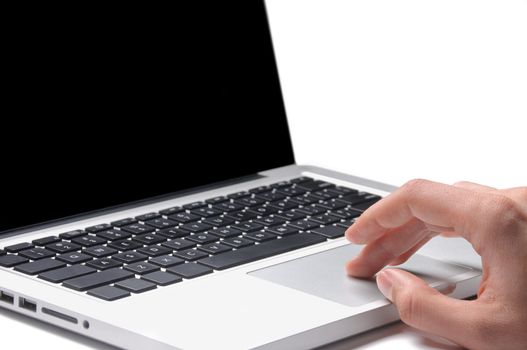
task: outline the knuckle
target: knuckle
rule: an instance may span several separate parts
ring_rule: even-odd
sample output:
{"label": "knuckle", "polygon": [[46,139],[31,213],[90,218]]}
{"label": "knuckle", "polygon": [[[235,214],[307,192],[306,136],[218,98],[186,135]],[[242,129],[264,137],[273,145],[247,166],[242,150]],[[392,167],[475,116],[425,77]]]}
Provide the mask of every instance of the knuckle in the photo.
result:
{"label": "knuckle", "polygon": [[490,218],[491,222],[495,228],[502,231],[506,231],[514,229],[523,218],[523,215],[517,203],[512,199],[506,196],[499,194],[501,195],[493,195],[489,196],[490,205],[491,209]]}
{"label": "knuckle", "polygon": [[406,290],[400,291],[396,301],[399,314],[401,320],[407,324],[415,327],[419,327],[420,323],[421,305],[418,298],[416,297],[417,293],[413,293],[410,289],[404,289]]}
{"label": "knuckle", "polygon": [[525,204],[527,204],[527,187],[520,187],[516,189],[515,190],[516,195],[521,202]]}
{"label": "knuckle", "polygon": [[428,184],[429,186],[430,181],[423,179],[413,179],[403,184],[402,189],[408,192],[412,193],[420,191],[424,186],[425,188]]}

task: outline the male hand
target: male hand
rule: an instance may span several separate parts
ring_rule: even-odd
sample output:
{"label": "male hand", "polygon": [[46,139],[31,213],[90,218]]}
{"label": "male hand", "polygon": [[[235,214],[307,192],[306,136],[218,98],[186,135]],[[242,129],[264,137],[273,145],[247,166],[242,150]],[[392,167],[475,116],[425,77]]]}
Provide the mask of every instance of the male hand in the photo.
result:
{"label": "male hand", "polygon": [[[445,337],[465,347],[476,349],[527,349],[527,187],[501,190],[466,182],[451,186],[423,180],[413,180],[371,207],[346,232],[346,236],[351,242],[366,245],[359,255],[347,264],[347,272],[354,277],[370,277],[377,273],[377,283],[380,290],[397,307],[402,321],[413,327]],[[388,265],[398,265],[404,262],[433,237],[440,234],[447,236],[461,236],[468,240],[482,259],[483,274],[476,300],[457,300],[443,295],[412,274],[398,269],[381,269]]]}

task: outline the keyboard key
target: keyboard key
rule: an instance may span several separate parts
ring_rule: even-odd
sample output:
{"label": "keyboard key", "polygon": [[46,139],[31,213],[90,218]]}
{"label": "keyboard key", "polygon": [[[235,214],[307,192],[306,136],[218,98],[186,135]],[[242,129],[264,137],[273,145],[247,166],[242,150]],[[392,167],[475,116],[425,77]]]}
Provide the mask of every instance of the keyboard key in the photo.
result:
{"label": "keyboard key", "polygon": [[60,234],[59,237],[63,239],[70,240],[74,238],[82,236],[87,234],[85,231],[81,230],[75,230],[66,232]]}
{"label": "keyboard key", "polygon": [[324,226],[326,227],[317,228],[310,231],[313,233],[315,233],[331,239],[332,239],[344,236],[344,234],[346,230],[346,228],[335,226]]}
{"label": "keyboard key", "polygon": [[206,205],[206,203],[201,201],[197,201],[189,204],[183,205],[183,208],[186,209],[190,210],[199,208],[207,206]]}
{"label": "keyboard key", "polygon": [[262,243],[237,250],[209,257],[199,260],[199,262],[216,270],[221,270],[247,263],[308,246],[326,241],[323,237],[308,233],[299,233],[284,238]]}
{"label": "keyboard key", "polygon": [[250,232],[260,230],[264,228],[264,226],[260,224],[253,222],[245,222],[231,226],[234,228],[240,230],[244,232]]}
{"label": "keyboard key", "polygon": [[177,222],[172,220],[161,218],[156,218],[156,219],[145,221],[145,224],[160,229],[168,228],[177,226],[179,224]]}
{"label": "keyboard key", "polygon": [[227,217],[221,217],[217,216],[219,217],[214,217],[206,219],[203,221],[206,225],[207,224],[211,225],[215,227],[226,226],[231,224],[235,222],[236,221],[232,219]]}
{"label": "keyboard key", "polygon": [[329,191],[337,194],[342,196],[350,194],[357,194],[358,192],[358,190],[342,186],[338,186],[336,187],[327,189],[327,191]]}
{"label": "keyboard key", "polygon": [[147,262],[135,262],[137,263],[132,263],[124,266],[124,268],[135,273],[136,274],[143,274],[152,272],[157,271],[161,268],[160,267],[149,263]]}
{"label": "keyboard key", "polygon": [[381,199],[381,197],[377,196],[370,200],[371,201],[364,202],[357,204],[353,205],[353,208],[356,209],[364,211],[366,210]]}
{"label": "keyboard key", "polygon": [[303,205],[307,205],[315,203],[317,203],[321,198],[317,196],[314,196],[310,194],[306,195],[304,195],[292,197],[290,199],[291,202],[294,202]]}
{"label": "keyboard key", "polygon": [[306,214],[295,211],[287,211],[281,213],[275,214],[275,217],[281,218],[286,220],[289,221],[294,221],[302,219],[306,217]]}
{"label": "keyboard key", "polygon": [[99,270],[105,270],[122,266],[122,262],[120,262],[110,258],[100,258],[102,259],[93,260],[86,263],[86,266],[89,266],[95,268]]}
{"label": "keyboard key", "polygon": [[51,251],[44,248],[37,247],[19,252],[18,255],[25,257],[32,260],[36,260],[41,259],[53,257],[55,256],[55,253]]}
{"label": "keyboard key", "polygon": [[145,221],[161,217],[161,215],[155,212],[151,212],[142,215],[136,216],[135,219],[141,221],[145,222]]}
{"label": "keyboard key", "polygon": [[59,283],[65,280],[86,275],[92,273],[94,273],[98,270],[82,265],[74,265],[69,267],[65,267],[41,273],[38,277],[44,280],[54,283]]}
{"label": "keyboard key", "polygon": [[281,182],[274,183],[268,186],[271,188],[280,188],[288,186],[291,184],[289,181],[279,181]]}
{"label": "keyboard key", "polygon": [[43,272],[59,268],[66,266],[65,263],[57,260],[48,258],[49,259],[43,259],[31,262],[18,265],[13,268],[17,271],[27,274],[31,275],[35,275]]}
{"label": "keyboard key", "polygon": [[318,215],[312,216],[308,219],[311,221],[313,221],[324,225],[328,225],[332,223],[340,221],[340,218],[328,214],[324,214],[322,215]]}
{"label": "keyboard key", "polygon": [[207,218],[220,215],[224,212],[216,209],[205,207],[201,208],[192,210],[191,211],[192,214]]}
{"label": "keyboard key", "polygon": [[215,209],[219,210],[223,212],[227,212],[238,211],[244,209],[244,206],[235,203],[226,202],[219,204],[211,206]]}
{"label": "keyboard key", "polygon": [[277,192],[285,195],[291,197],[303,195],[305,192],[306,194],[306,190],[303,189],[298,187],[288,186],[290,187],[285,187],[277,190]]}
{"label": "keyboard key", "polygon": [[114,259],[121,262],[128,263],[128,264],[140,261],[144,261],[148,260],[148,256],[145,255],[137,252],[129,251],[130,252],[126,252],[114,255],[111,257]]}
{"label": "keyboard key", "polygon": [[182,278],[174,274],[169,273],[160,271],[157,271],[152,273],[143,275],[142,274],[141,279],[154,283],[160,286],[165,286],[176,283],[182,281]]}
{"label": "keyboard key", "polygon": [[184,209],[178,206],[174,207],[173,207],[162,210],[159,213],[166,216],[178,213],[184,211]]}
{"label": "keyboard key", "polygon": [[337,199],[335,200],[345,203],[345,204],[354,206],[364,202],[368,202],[380,198],[379,196],[371,194],[364,192],[360,192],[357,194],[353,194],[347,195]]}
{"label": "keyboard key", "polygon": [[203,233],[199,233],[197,234],[191,235],[185,238],[188,240],[195,242],[199,244],[205,244],[214,242],[218,240],[216,236],[208,234]]}
{"label": "keyboard key", "polygon": [[326,188],[336,187],[335,185],[324,181],[318,180],[314,180],[316,181],[304,182],[297,184],[297,186],[308,191],[314,192]]}
{"label": "keyboard key", "polygon": [[235,203],[246,207],[251,207],[264,204],[265,202],[265,200],[260,199],[252,197],[246,197],[244,198],[243,198],[235,200]]}
{"label": "keyboard key", "polygon": [[171,219],[177,221],[184,224],[199,220],[202,218],[199,216],[195,215],[184,212],[182,212],[168,216],[170,220]]}
{"label": "keyboard key", "polygon": [[257,242],[262,242],[274,239],[278,238],[277,237],[277,236],[268,232],[262,232],[256,231],[258,232],[250,232],[244,235],[244,238],[253,240]]}
{"label": "keyboard key", "polygon": [[212,234],[219,237],[224,238],[232,237],[241,235],[242,231],[232,228],[216,228],[218,229],[210,230],[208,233]]}
{"label": "keyboard key", "polygon": [[293,234],[298,233],[299,230],[300,229],[289,226],[277,226],[267,229],[266,232],[268,232],[281,236],[285,236]]}
{"label": "keyboard key", "polygon": [[231,199],[237,199],[247,197],[251,195],[249,192],[245,191],[239,191],[241,192],[232,193],[234,194],[229,194],[227,197]]}
{"label": "keyboard key", "polygon": [[251,189],[247,192],[254,194],[269,191],[270,189],[269,187],[264,185],[265,186],[261,186],[254,188]]}
{"label": "keyboard key", "polygon": [[234,248],[240,248],[252,245],[254,244],[254,241],[249,240],[244,238],[236,237],[232,238],[230,238],[224,239],[221,243],[228,245]]}
{"label": "keyboard key", "polygon": [[81,250],[81,246],[77,244],[69,242],[63,241],[61,242],[54,243],[47,245],[46,244],[46,248],[57,253],[65,253],[73,251]]}
{"label": "keyboard key", "polygon": [[169,255],[165,255],[161,256],[155,257],[149,260],[150,263],[157,265],[163,268],[165,268],[177,265],[186,262],[183,259]]}
{"label": "keyboard key", "polygon": [[33,244],[28,242],[23,242],[25,243],[21,243],[8,246],[4,248],[7,252],[12,253],[17,253],[21,251],[27,249],[32,248],[35,246]]}
{"label": "keyboard key", "polygon": [[194,222],[192,223],[185,224],[181,226],[180,227],[180,228],[194,233],[202,232],[212,228],[212,226],[210,225],[198,222]]}
{"label": "keyboard key", "polygon": [[300,208],[295,211],[302,213],[303,213],[307,215],[317,215],[325,213],[328,210],[325,208],[315,204],[313,205],[307,206]]}
{"label": "keyboard key", "polygon": [[100,237],[88,235],[80,237],[78,237],[73,239],[72,242],[76,244],[78,244],[85,247],[89,247],[97,245],[99,245],[107,243],[107,240],[104,239]]}
{"label": "keyboard key", "polygon": [[319,197],[324,199],[327,200],[334,199],[332,198],[338,197],[338,194],[337,194],[333,192],[329,191],[329,189],[324,189],[324,190],[313,192],[312,194]]}
{"label": "keyboard key", "polygon": [[335,224],[336,226],[343,227],[347,229],[349,227],[355,222],[355,219],[351,219],[336,223]]}
{"label": "keyboard key", "polygon": [[344,208],[346,209],[332,210],[330,214],[338,217],[342,219],[346,219],[353,218],[360,216],[362,212],[351,208]]}
{"label": "keyboard key", "polygon": [[100,224],[88,227],[85,230],[90,233],[97,233],[97,232],[109,229],[113,228],[112,227],[112,226],[106,223],[102,224]]}
{"label": "keyboard key", "polygon": [[114,254],[118,252],[117,250],[110,247],[102,246],[93,246],[95,247],[84,248],[82,252],[91,256],[98,258],[105,257]]}
{"label": "keyboard key", "polygon": [[239,212],[235,212],[227,213],[226,216],[227,218],[231,218],[232,220],[241,221],[245,221],[250,220],[257,217],[259,215],[249,211],[237,211]]}
{"label": "keyboard key", "polygon": [[72,265],[75,264],[79,264],[88,261],[92,260],[92,257],[88,255],[82,253],[76,252],[69,252],[71,253],[67,253],[56,256],[56,259],[67,263]]}
{"label": "keyboard key", "polygon": [[142,247],[142,244],[129,240],[122,240],[120,241],[115,241],[108,244],[108,246],[115,249],[119,251],[123,251],[133,250]]}
{"label": "keyboard key", "polygon": [[216,196],[218,197],[211,198],[205,201],[208,204],[216,204],[224,202],[230,200],[227,197],[223,196]]}
{"label": "keyboard key", "polygon": [[0,256],[7,254],[6,253],[4,250],[0,249]]}
{"label": "keyboard key", "polygon": [[287,226],[291,227],[305,231],[315,228],[320,226],[320,224],[312,221],[306,220],[296,220],[298,221],[293,221],[288,224]]}
{"label": "keyboard key", "polygon": [[112,286],[104,286],[95,288],[88,291],[87,294],[107,301],[113,301],[130,296],[130,292],[123,289]]}
{"label": "keyboard key", "polygon": [[157,288],[157,285],[151,282],[142,279],[133,278],[125,280],[115,283],[115,287],[117,287],[133,293],[140,293],[155,289]]}
{"label": "keyboard key", "polygon": [[156,231],[155,230],[155,228],[142,224],[138,223],[130,225],[124,226],[120,229],[135,235],[136,235],[148,233]]}
{"label": "keyboard key", "polygon": [[28,259],[21,256],[9,254],[1,256],[0,257],[0,266],[5,267],[12,267],[29,261]]}
{"label": "keyboard key", "polygon": [[198,249],[203,251],[208,254],[219,254],[228,251],[232,250],[232,248],[228,246],[218,243],[210,243],[212,244],[201,245],[203,246],[198,247]]}
{"label": "keyboard key", "polygon": [[295,184],[307,182],[313,181],[314,180],[310,177],[304,176],[296,178],[295,178],[291,180],[290,179],[290,183],[294,183]]}
{"label": "keyboard key", "polygon": [[147,233],[149,234],[145,234],[139,235],[134,237],[133,240],[142,244],[143,245],[150,245],[157,244],[163,242],[167,240],[167,238],[153,233]]}
{"label": "keyboard key", "polygon": [[253,213],[259,216],[267,216],[278,212],[279,210],[276,208],[269,206],[260,206],[258,207],[254,207],[247,210],[248,212]]}
{"label": "keyboard key", "polygon": [[298,206],[298,204],[294,202],[285,200],[281,200],[283,201],[271,202],[269,205],[269,206],[280,210],[285,211],[299,207]]}
{"label": "keyboard key", "polygon": [[36,246],[44,246],[48,244],[57,242],[62,240],[59,237],[55,236],[50,236],[42,238],[33,240],[32,243]]}
{"label": "keyboard key", "polygon": [[181,258],[188,261],[192,261],[200,259],[205,257],[209,255],[208,254],[198,250],[193,249],[189,249],[187,250],[181,251],[174,253],[174,256]]}
{"label": "keyboard key", "polygon": [[190,248],[196,246],[196,243],[192,242],[182,238],[178,238],[178,239],[171,240],[162,244],[162,246],[164,246],[170,249],[175,250],[182,250]]}
{"label": "keyboard key", "polygon": [[254,222],[261,224],[267,227],[273,226],[280,225],[286,222],[287,221],[283,219],[278,217],[264,217],[266,218],[256,219],[255,218]]}
{"label": "keyboard key", "polygon": [[172,250],[158,245],[153,245],[138,249],[137,248],[137,252],[144,254],[151,257],[161,256],[162,255],[169,254],[173,251]]}
{"label": "keyboard key", "polygon": [[107,240],[112,241],[123,239],[127,239],[127,238],[131,237],[131,233],[126,232],[121,230],[111,229],[110,230],[106,230],[96,233],[97,236]]}
{"label": "keyboard key", "polygon": [[263,192],[265,193],[260,193],[255,195],[255,198],[261,199],[269,202],[281,200],[286,198],[287,196],[281,193],[277,192]]}
{"label": "keyboard key", "polygon": [[127,225],[133,224],[137,222],[137,219],[133,218],[125,218],[123,219],[111,222],[111,225],[115,227],[121,227]]}
{"label": "keyboard key", "polygon": [[[208,274],[213,272],[213,269],[206,266],[194,263],[187,263],[179,265],[167,269],[168,272],[176,274],[184,278],[189,279],[194,278]],[[224,255],[222,254],[217,256]]]}
{"label": "keyboard key", "polygon": [[346,204],[337,201],[333,201],[329,200],[331,201],[320,201],[318,205],[327,209],[332,210],[337,210],[346,207]]}
{"label": "keyboard key", "polygon": [[156,234],[167,238],[172,239],[178,238],[186,236],[190,234],[188,231],[182,230],[178,228],[166,228],[168,229],[163,229],[157,232]]}

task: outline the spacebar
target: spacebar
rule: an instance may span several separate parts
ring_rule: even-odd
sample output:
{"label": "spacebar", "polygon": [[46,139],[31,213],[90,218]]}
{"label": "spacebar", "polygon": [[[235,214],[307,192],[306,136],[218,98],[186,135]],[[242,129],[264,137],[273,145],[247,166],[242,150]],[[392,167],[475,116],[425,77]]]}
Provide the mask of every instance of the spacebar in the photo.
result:
{"label": "spacebar", "polygon": [[251,262],[275,255],[287,252],[314,244],[326,241],[324,237],[307,233],[299,233],[297,234],[247,247],[225,253],[220,254],[199,260],[198,262],[204,265],[211,267],[216,270],[222,270],[242,264]]}

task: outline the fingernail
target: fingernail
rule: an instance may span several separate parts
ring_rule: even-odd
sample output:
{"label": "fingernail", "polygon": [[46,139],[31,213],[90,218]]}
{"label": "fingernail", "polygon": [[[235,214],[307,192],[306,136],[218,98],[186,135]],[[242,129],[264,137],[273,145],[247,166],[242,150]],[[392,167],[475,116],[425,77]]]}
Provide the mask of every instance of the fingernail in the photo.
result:
{"label": "fingernail", "polygon": [[380,271],[377,275],[376,281],[379,289],[384,296],[391,301],[392,301],[392,291],[393,281],[392,270],[391,272],[389,268],[384,270]]}

